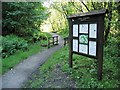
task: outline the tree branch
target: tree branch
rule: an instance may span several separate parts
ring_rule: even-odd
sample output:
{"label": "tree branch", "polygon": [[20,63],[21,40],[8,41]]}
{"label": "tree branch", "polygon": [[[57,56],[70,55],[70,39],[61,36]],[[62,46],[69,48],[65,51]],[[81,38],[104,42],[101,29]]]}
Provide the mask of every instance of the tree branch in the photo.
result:
{"label": "tree branch", "polygon": [[76,9],[81,12],[83,12],[82,7],[80,5],[81,9],[77,7],[76,6],[74,2],[70,2],[74,7]]}
{"label": "tree branch", "polygon": [[88,11],[90,11],[86,4],[82,1],[80,2],[85,6]]}
{"label": "tree branch", "polygon": [[110,29],[112,17],[112,2],[108,2],[108,11],[109,9],[108,18],[109,22],[108,20],[108,26],[105,32],[105,44],[107,41],[107,39],[110,32]]}
{"label": "tree branch", "polygon": [[91,0],[92,5],[94,9],[95,11],[96,9],[93,1]]}

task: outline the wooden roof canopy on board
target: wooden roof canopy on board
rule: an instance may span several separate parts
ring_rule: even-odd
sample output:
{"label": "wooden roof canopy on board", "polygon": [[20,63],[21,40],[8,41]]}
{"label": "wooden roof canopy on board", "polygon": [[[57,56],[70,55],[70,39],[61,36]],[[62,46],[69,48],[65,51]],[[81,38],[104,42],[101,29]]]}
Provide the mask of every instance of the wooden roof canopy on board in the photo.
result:
{"label": "wooden roof canopy on board", "polygon": [[88,12],[83,13],[75,14],[69,16],[68,19],[76,18],[88,16],[98,15],[107,13],[107,10],[106,9],[102,9],[100,10],[96,10]]}

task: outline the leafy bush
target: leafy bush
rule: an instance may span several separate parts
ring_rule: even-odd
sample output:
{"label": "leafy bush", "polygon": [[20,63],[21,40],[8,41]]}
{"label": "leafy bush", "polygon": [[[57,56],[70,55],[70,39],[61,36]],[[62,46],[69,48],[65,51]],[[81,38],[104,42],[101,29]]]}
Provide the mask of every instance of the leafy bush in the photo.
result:
{"label": "leafy bush", "polygon": [[2,52],[2,57],[4,58],[9,56],[16,52],[18,50],[23,49],[21,50],[26,50],[28,45],[26,40],[25,40],[22,38],[18,37],[14,35],[8,35],[4,37],[1,36],[0,38],[2,38],[2,46],[0,52]]}
{"label": "leafy bush", "polygon": [[46,40],[51,37],[52,37],[52,35],[48,33],[42,32],[41,31],[40,37],[42,40]]}
{"label": "leafy bush", "polygon": [[48,33],[44,32],[42,32],[37,28],[29,28],[25,30],[30,31],[25,35],[27,36],[20,36],[22,37],[30,43],[34,43],[38,41],[44,40],[48,40],[46,39],[53,36],[52,35]]}

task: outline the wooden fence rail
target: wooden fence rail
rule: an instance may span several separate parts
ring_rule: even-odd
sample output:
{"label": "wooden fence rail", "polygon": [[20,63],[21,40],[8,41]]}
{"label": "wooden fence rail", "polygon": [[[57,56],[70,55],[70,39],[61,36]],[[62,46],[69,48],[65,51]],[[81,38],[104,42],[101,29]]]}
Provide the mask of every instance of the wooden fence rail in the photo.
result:
{"label": "wooden fence rail", "polygon": [[54,36],[49,38],[48,39],[48,48],[50,48],[50,46],[58,45],[58,36]]}
{"label": "wooden fence rail", "polygon": [[65,37],[64,40],[64,47],[67,43],[68,45],[68,37]]}

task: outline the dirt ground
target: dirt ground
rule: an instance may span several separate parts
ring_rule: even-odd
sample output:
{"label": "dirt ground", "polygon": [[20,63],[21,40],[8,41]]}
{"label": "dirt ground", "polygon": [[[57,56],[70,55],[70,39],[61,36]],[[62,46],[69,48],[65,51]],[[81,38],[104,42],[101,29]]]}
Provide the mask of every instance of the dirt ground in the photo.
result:
{"label": "dirt ground", "polygon": [[25,83],[24,87],[29,88],[31,88],[31,84],[34,80],[39,79],[40,81],[40,78],[43,82],[39,85],[38,84],[37,88],[77,88],[76,83],[68,76],[70,75],[62,71],[60,63],[59,65],[58,63],[52,71],[48,71],[47,74],[48,72],[47,76],[46,73],[40,73],[40,70],[39,69],[30,76],[28,80],[32,82],[29,82]]}

